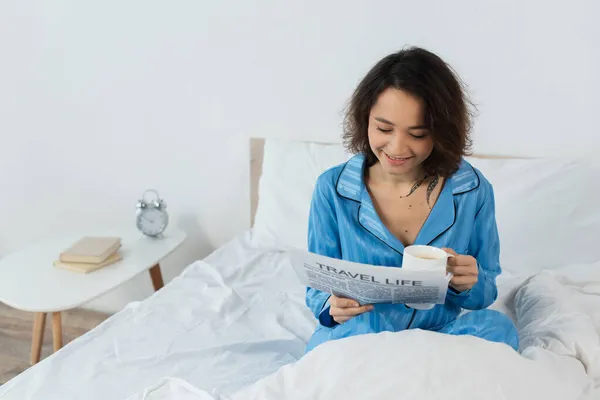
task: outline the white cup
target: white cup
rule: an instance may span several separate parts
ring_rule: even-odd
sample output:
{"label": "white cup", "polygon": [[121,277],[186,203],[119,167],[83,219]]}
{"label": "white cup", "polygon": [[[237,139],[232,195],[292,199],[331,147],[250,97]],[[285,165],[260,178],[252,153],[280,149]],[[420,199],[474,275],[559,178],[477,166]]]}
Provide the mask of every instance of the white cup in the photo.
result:
{"label": "white cup", "polygon": [[[437,271],[447,277],[448,281],[452,275],[448,275],[446,271],[448,258],[453,256],[452,254],[448,253],[441,249],[436,247],[424,245],[412,245],[405,248],[403,257],[402,268],[412,270],[420,270]],[[424,303],[422,304],[407,304],[407,306],[415,309],[426,310],[433,308],[435,304]]]}

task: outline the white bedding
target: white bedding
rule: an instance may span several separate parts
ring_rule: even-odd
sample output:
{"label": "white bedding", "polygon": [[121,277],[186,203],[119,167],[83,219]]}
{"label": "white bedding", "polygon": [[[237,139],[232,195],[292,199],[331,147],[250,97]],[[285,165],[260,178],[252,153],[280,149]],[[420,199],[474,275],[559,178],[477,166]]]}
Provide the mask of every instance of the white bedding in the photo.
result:
{"label": "white bedding", "polygon": [[516,290],[515,305],[517,324],[521,339],[519,355],[504,344],[491,343],[474,337],[445,335],[419,330],[363,336],[330,343],[298,362],[284,367],[274,374],[236,393],[229,400],[312,399],[316,398],[337,399],[362,398],[361,394],[381,400],[402,398],[419,399],[480,399],[495,400],[506,399],[583,400],[600,399],[600,263],[585,265],[573,265],[553,271],[542,271],[521,284]]}
{"label": "white bedding", "polygon": [[[247,232],[203,260],[194,263],[163,289],[145,301],[132,304],[96,328],[1,387],[0,399],[148,399],[226,399],[269,398],[266,393],[315,393],[325,381],[338,382],[356,379],[351,375],[325,373],[321,379],[307,379],[299,374],[303,371],[327,371],[326,361],[332,356],[325,351],[297,363],[314,328],[314,319],[304,304],[304,287],[300,286],[285,255],[274,251],[253,249]],[[597,303],[600,282],[583,284],[594,276],[585,267],[580,267],[576,276],[551,273],[540,275],[519,291],[514,302],[521,302],[521,315],[515,314],[524,324],[524,344],[529,348],[527,356],[539,360],[539,370],[526,359],[474,338],[457,338],[417,331],[393,335],[382,335],[379,345],[383,350],[393,341],[398,349],[415,350],[427,342],[428,351],[436,350],[436,356],[413,362],[414,367],[400,376],[431,385],[433,379],[428,370],[437,371],[434,382],[450,384],[447,377],[440,373],[449,358],[453,369],[464,371],[470,364],[455,365],[458,348],[479,358],[479,365],[489,363],[493,368],[470,371],[485,375],[502,368],[512,369],[506,376],[524,377],[537,371],[552,376],[558,371],[560,376],[570,378],[565,390],[581,390],[592,381],[588,374],[598,372],[597,339],[600,307]],[[352,364],[364,374],[370,371],[363,362],[369,358],[346,350],[346,344],[342,341],[329,349],[339,355],[338,363]],[[505,276],[499,280],[502,301],[492,307],[510,312],[518,278]],[[565,320],[575,321],[573,326],[585,326],[588,333],[582,338],[566,324],[558,338],[566,338],[564,347],[554,345],[553,327]],[[376,375],[391,382],[400,382],[398,374]],[[365,347],[374,338],[356,338]],[[409,356],[404,360],[396,356],[391,362],[408,362]],[[290,382],[298,382],[304,388],[300,392]],[[524,389],[533,390],[538,386],[523,383]],[[545,343],[530,340],[535,333]],[[407,371],[407,367],[399,363],[394,369]],[[353,387],[342,382],[338,388]],[[512,360],[505,365],[497,360]],[[592,320],[596,330],[589,330]],[[550,307],[560,300],[558,308]],[[364,385],[377,385],[377,380]],[[253,390],[259,397],[250,396]]]}
{"label": "white bedding", "polygon": [[214,396],[179,380],[166,379],[127,400],[173,400],[183,398],[193,400],[217,399],[222,400],[333,399],[374,398],[380,400],[404,398],[424,400],[428,399],[547,400],[598,400],[600,392],[600,265],[592,264],[585,266],[574,266],[551,272],[544,271],[526,281],[518,288],[515,299],[517,323],[521,336],[521,355],[508,346],[468,336],[453,336],[418,330],[360,336],[324,344],[296,363],[288,364],[269,376],[229,396]]}
{"label": "white bedding", "polygon": [[297,360],[303,353],[305,344],[314,328],[314,319],[304,304],[304,287],[299,286],[290,265],[280,253],[249,248],[250,236],[247,231],[204,260],[193,263],[183,273],[150,298],[130,305],[94,329],[0,387],[0,400],[123,399],[157,382],[164,376],[178,377],[195,386],[206,389],[218,388],[224,394],[230,393],[275,371],[281,366]]}
{"label": "white bedding", "polygon": [[543,271],[528,279],[517,292],[515,300],[515,307],[520,339],[521,353],[528,358],[546,360],[549,354],[557,355],[560,360],[578,360],[587,373],[593,380],[596,388],[600,388],[600,262],[587,265],[574,265],[551,271]]}
{"label": "white bedding", "polygon": [[412,330],[401,332],[359,336],[328,343],[316,349],[298,362],[284,366],[277,372],[229,396],[211,395],[180,380],[165,379],[128,400],[257,400],[360,399],[369,398],[381,400],[404,399],[431,400],[528,400],[533,399],[556,400],[590,400],[597,399],[592,383],[577,360],[564,359],[544,349],[545,359],[533,361],[520,355],[507,346],[468,336],[450,336],[427,331]]}

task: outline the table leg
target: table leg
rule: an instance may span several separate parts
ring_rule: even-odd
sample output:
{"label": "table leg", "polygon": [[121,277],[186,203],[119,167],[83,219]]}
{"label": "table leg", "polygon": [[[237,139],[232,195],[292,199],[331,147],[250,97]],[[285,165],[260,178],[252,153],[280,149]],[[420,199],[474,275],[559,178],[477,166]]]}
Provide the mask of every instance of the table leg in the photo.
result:
{"label": "table leg", "polygon": [[156,292],[164,286],[162,275],[160,268],[160,264],[157,263],[157,264],[152,267],[149,271],[154,289]]}
{"label": "table leg", "polygon": [[46,313],[39,312],[35,313],[35,317],[34,321],[32,338],[31,359],[31,365],[37,364],[40,360],[44,334],[46,317]]}
{"label": "table leg", "polygon": [[62,334],[61,313],[59,312],[54,312],[53,315],[52,325],[53,339],[53,346],[54,352],[58,351],[62,346]]}

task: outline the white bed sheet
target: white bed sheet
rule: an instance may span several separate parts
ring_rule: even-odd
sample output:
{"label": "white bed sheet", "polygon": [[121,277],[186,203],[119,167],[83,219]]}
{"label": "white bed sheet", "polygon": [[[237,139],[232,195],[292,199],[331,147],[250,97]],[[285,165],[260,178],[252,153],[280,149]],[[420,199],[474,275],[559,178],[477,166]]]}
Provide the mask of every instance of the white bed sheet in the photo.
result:
{"label": "white bed sheet", "polygon": [[275,371],[281,366],[297,360],[303,353],[305,344],[314,328],[314,319],[303,303],[304,288],[297,283],[291,267],[280,253],[250,248],[250,233],[246,232],[219,249],[204,260],[193,263],[179,276],[151,297],[141,302],[132,303],[97,327],[0,387],[0,400],[123,399],[154,383],[164,376],[177,377],[208,391],[217,387],[222,394],[230,393]]}
{"label": "white bed sheet", "polygon": [[514,299],[518,327],[521,339],[519,355],[508,346],[465,335],[446,335],[420,330],[357,336],[324,344],[299,361],[285,366],[272,374],[230,396],[213,395],[176,378],[163,380],[126,400],[265,400],[294,399],[298,400],[371,398],[388,399],[408,398],[422,400],[436,399],[477,400],[484,398],[491,400],[526,400],[533,399],[556,400],[596,400],[600,398],[600,308],[597,300],[600,295],[600,263],[569,265],[553,271],[542,271],[521,284]]}
{"label": "white bed sheet", "polygon": [[[251,233],[247,231],[216,251],[204,260],[193,263],[179,276],[150,298],[129,305],[96,328],[72,342],[55,354],[0,387],[0,400],[43,399],[124,399],[154,385],[163,377],[179,378],[208,392],[227,396],[277,371],[281,366],[295,362],[303,355],[305,344],[317,323],[304,303],[305,288],[298,283],[291,266],[283,254],[273,250],[252,248]],[[512,306],[515,288],[521,283],[518,277],[504,276],[499,279],[500,298],[492,307],[515,317]]]}

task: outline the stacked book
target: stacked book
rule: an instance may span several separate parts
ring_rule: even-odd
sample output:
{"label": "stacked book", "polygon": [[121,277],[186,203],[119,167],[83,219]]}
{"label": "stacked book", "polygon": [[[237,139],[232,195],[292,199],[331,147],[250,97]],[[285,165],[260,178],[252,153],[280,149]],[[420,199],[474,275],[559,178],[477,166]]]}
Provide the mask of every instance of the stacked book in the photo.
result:
{"label": "stacked book", "polygon": [[59,259],[54,262],[54,266],[76,272],[84,273],[88,273],[121,260],[121,256],[118,251],[121,246],[121,239],[117,237],[104,237],[90,236],[82,238],[60,253]]}

